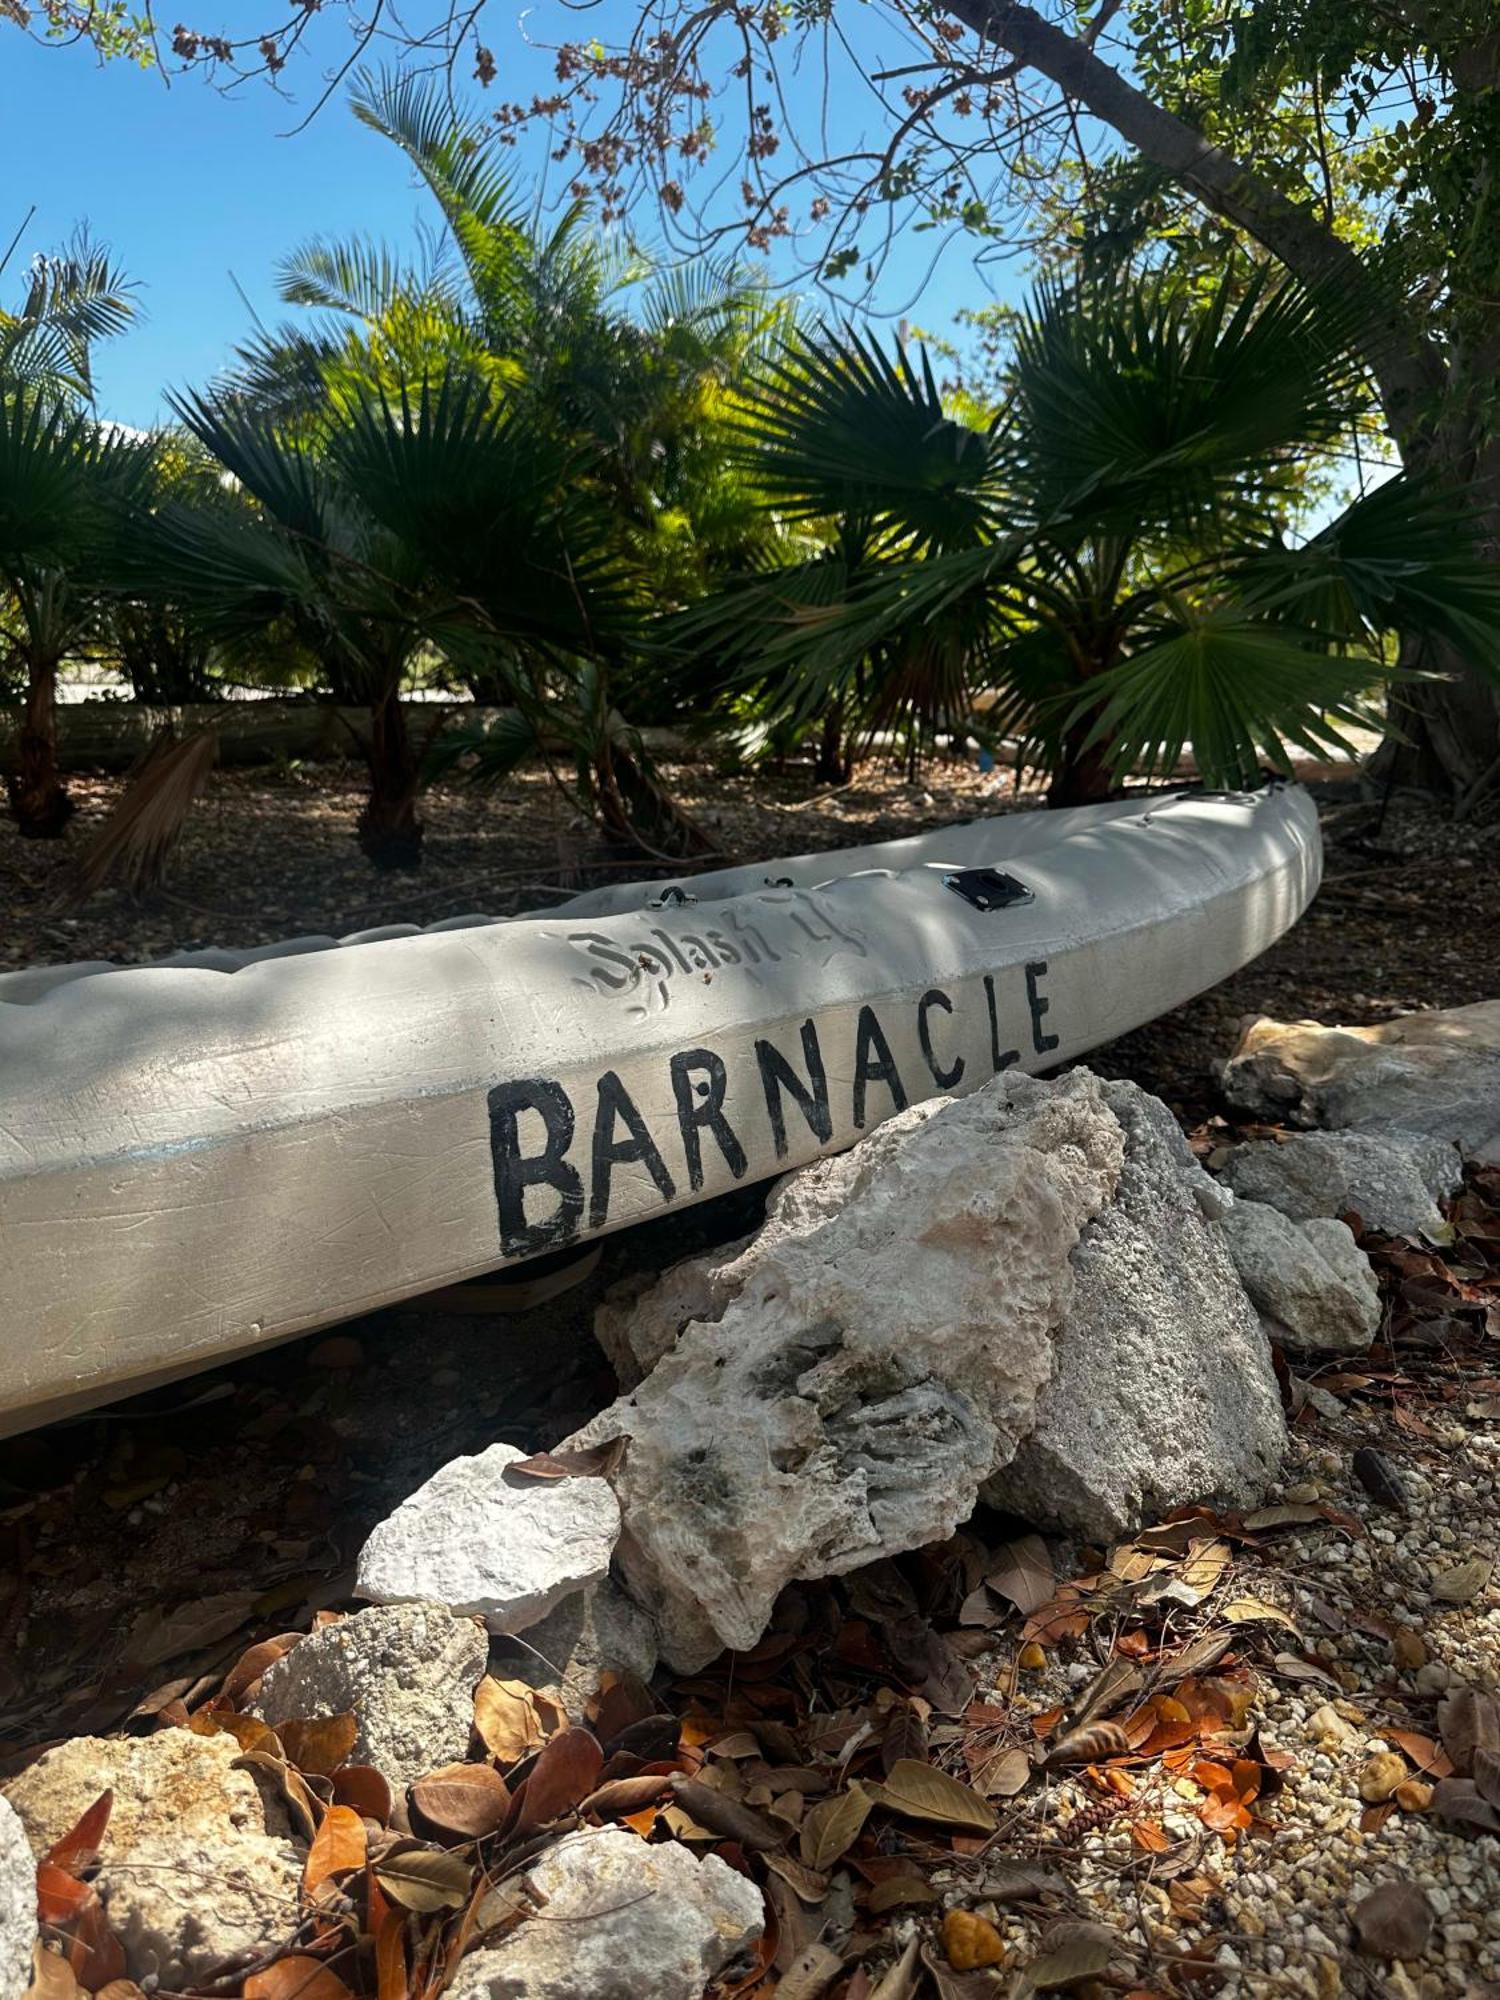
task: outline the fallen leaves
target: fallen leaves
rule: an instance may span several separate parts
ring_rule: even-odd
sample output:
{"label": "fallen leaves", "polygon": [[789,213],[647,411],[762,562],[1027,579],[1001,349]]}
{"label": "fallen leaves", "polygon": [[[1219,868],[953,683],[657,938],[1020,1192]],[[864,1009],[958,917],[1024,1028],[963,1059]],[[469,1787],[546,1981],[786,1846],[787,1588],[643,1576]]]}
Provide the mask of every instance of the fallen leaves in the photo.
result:
{"label": "fallen leaves", "polygon": [[367,1843],[364,1822],[352,1806],[332,1805],[327,1810],[308,1851],[303,1880],[304,1893],[311,1896],[330,1878],[363,1867],[366,1861]]}
{"label": "fallen leaves", "polygon": [[847,1853],[861,1832],[875,1801],[863,1785],[856,1782],[840,1794],[822,1802],[807,1812],[800,1829],[799,1848],[802,1860],[808,1867],[825,1872]]}
{"label": "fallen leaves", "polygon": [[547,1735],[542,1710],[533,1690],[522,1681],[503,1681],[487,1675],[479,1681],[475,1691],[475,1727],[489,1754],[503,1765],[512,1765],[541,1747]]}
{"label": "fallen leaves", "polygon": [[1379,1883],[1353,1910],[1351,1917],[1360,1950],[1392,1961],[1418,1958],[1428,1947],[1436,1915],[1424,1890],[1413,1881],[1387,1880]]}
{"label": "fallen leaves", "polygon": [[994,1832],[999,1823],[991,1807],[976,1790],[934,1767],[911,1760],[899,1760],[881,1784],[867,1787],[874,1800],[906,1818],[957,1827],[983,1834]]}
{"label": "fallen leaves", "polygon": [[495,1833],[504,1824],[511,1806],[511,1793],[503,1777],[489,1764],[456,1764],[444,1766],[413,1784],[410,1795],[413,1811],[440,1834],[463,1840],[478,1840]]}
{"label": "fallen leaves", "polygon": [[473,1863],[458,1852],[436,1850],[414,1842],[399,1842],[385,1850],[370,1870],[383,1893],[404,1909],[419,1913],[462,1908],[469,1901],[473,1884]]}

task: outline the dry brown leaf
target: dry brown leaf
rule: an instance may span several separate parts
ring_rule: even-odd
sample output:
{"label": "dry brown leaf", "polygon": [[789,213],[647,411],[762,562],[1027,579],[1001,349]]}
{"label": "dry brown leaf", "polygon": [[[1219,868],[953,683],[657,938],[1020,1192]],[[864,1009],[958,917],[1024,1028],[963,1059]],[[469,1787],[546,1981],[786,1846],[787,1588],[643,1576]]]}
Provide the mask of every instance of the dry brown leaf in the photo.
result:
{"label": "dry brown leaf", "polygon": [[495,1832],[505,1822],[512,1798],[504,1779],[489,1764],[454,1764],[445,1766],[417,1781],[411,1788],[411,1802],[422,1818],[444,1833],[466,1840],[482,1839]]}
{"label": "dry brown leaf", "polygon": [[626,1818],[670,1794],[672,1772],[659,1771],[612,1779],[601,1785],[581,1802],[580,1811],[593,1813],[602,1818]]}
{"label": "dry brown leaf", "polygon": [[896,1762],[883,1784],[866,1787],[873,1800],[908,1818],[951,1826],[984,1834],[993,1833],[999,1825],[995,1813],[977,1791],[936,1768],[910,1760]]}
{"label": "dry brown leaf", "polygon": [[27,2000],[81,2000],[82,1990],[69,1962],[60,1953],[47,1949],[39,1939],[33,1947],[32,1966],[32,1982],[27,1991]]}
{"label": "dry brown leaf", "polygon": [[885,1973],[869,1994],[868,2000],[914,2000],[920,1976],[918,1960],[920,1940],[914,1935],[900,1956]]}
{"label": "dry brown leaf", "polygon": [[514,1765],[541,1747],[546,1735],[533,1692],[524,1682],[499,1680],[486,1675],[478,1684],[475,1693],[475,1727],[488,1752],[503,1765]]}
{"label": "dry brown leaf", "polygon": [[1442,1780],[1434,1787],[1431,1809],[1436,1817],[1472,1839],[1481,1833],[1500,1833],[1500,1813],[1482,1797],[1473,1778],[1455,1777]]}
{"label": "dry brown leaf", "polygon": [[1030,1780],[1033,1768],[1030,1756],[1024,1749],[1017,1746],[998,1752],[974,1773],[975,1784],[979,1791],[988,1798],[1009,1798],[1018,1795]]}
{"label": "dry brown leaf", "polygon": [[910,1699],[898,1699],[891,1706],[881,1745],[882,1769],[888,1772],[894,1764],[904,1758],[922,1762],[927,1760],[928,1739],[926,1722],[921,1707]]}
{"label": "dry brown leaf", "polygon": [[602,1748],[590,1730],[575,1725],[561,1731],[545,1742],[522,1789],[513,1832],[520,1834],[547,1823],[578,1806],[595,1787],[604,1762]]}
{"label": "dry brown leaf", "polygon": [[259,1681],[271,1665],[287,1653],[302,1635],[294,1633],[285,1633],[248,1647],[226,1676],[219,1690],[220,1699],[238,1701]]}
{"label": "dry brown leaf", "polygon": [[400,1910],[387,1910],[379,1925],[375,1940],[376,1978],[376,2000],[407,2000],[408,1982],[404,1936],[405,1922]]}
{"label": "dry brown leaf", "polygon": [[1263,1622],[1281,1624],[1296,1633],[1298,1629],[1293,1619],[1280,1608],[1253,1597],[1246,1596],[1233,1599],[1218,1612],[1228,1624]]}
{"label": "dry brown leaf", "polygon": [[1252,1533],[1283,1527],[1306,1525],[1326,1519],[1324,1511],[1320,1506],[1309,1503],[1283,1503],[1268,1506],[1244,1517],[1242,1525],[1245,1530]]}
{"label": "dry brown leaf", "polygon": [[1096,1722],[1068,1733],[1053,1746],[1045,1760],[1045,1768],[1053,1769],[1063,1765],[1095,1763],[1107,1758],[1127,1755],[1132,1747],[1122,1727],[1112,1722]]}
{"label": "dry brown leaf", "polygon": [[1353,1910],[1352,1919],[1360,1950],[1389,1960],[1417,1958],[1425,1951],[1430,1940],[1436,1915],[1424,1890],[1411,1880],[1387,1880],[1378,1884]]}
{"label": "dry brown leaf", "polygon": [[879,1915],[897,1907],[933,1904],[939,1900],[939,1891],[923,1877],[913,1874],[890,1876],[871,1887],[867,1899],[867,1908],[872,1915]]}
{"label": "dry brown leaf", "polygon": [[303,1838],[310,1842],[315,1835],[322,1816],[321,1804],[314,1796],[305,1779],[279,1756],[265,1751],[242,1752],[235,1762],[236,1766],[262,1771],[271,1778],[280,1789]]}
{"label": "dry brown leaf", "polygon": [[708,1785],[680,1774],[671,1779],[671,1788],[678,1805],[698,1824],[753,1851],[766,1851],[783,1845],[788,1837],[787,1829],[753,1808]]}
{"label": "dry brown leaf", "polygon": [[124,1662],[133,1668],[147,1668],[188,1652],[212,1645],[230,1636],[248,1620],[259,1600],[259,1593],[252,1590],[220,1593],[180,1606],[166,1613],[153,1609],[142,1612],[133,1623],[124,1643]]}
{"label": "dry brown leaf", "polygon": [[803,1864],[790,1855],[780,1852],[768,1852],[763,1856],[765,1866],[791,1888],[803,1903],[815,1906],[825,1899],[831,1886],[829,1876]]}
{"label": "dry brown leaf", "polygon": [[1443,1747],[1456,1774],[1462,1778],[1472,1775],[1477,1748],[1500,1749],[1500,1707],[1492,1696],[1476,1688],[1465,1686],[1452,1691],[1439,1703],[1437,1717]]}
{"label": "dry brown leaf", "polygon": [[625,1451],[627,1440],[619,1436],[605,1444],[583,1450],[538,1453],[510,1464],[504,1472],[507,1480],[515,1477],[550,1480],[577,1477],[606,1477],[616,1469]]}
{"label": "dry brown leaf", "polygon": [[229,1709],[199,1709],[189,1719],[187,1726],[190,1732],[203,1736],[227,1734],[233,1737],[242,1751],[263,1750],[274,1756],[283,1755],[283,1747],[275,1730],[258,1718]]}
{"label": "dry brown leaf", "polygon": [[358,1724],[352,1712],[333,1716],[290,1720],[280,1725],[277,1731],[287,1762],[306,1775],[327,1776],[346,1762],[358,1735]]}
{"label": "dry brown leaf", "polygon": [[363,1817],[385,1824],[389,1822],[393,1808],[391,1788],[384,1776],[372,1766],[344,1765],[331,1775],[334,1803],[351,1806]]}
{"label": "dry brown leaf", "polygon": [[1384,1733],[1402,1750],[1419,1771],[1435,1779],[1454,1775],[1454,1766],[1446,1753],[1433,1739],[1416,1732],[1387,1727]]}
{"label": "dry brown leaf", "polygon": [[851,1848],[860,1835],[874,1801],[863,1785],[855,1781],[845,1792],[820,1802],[806,1813],[800,1828],[799,1845],[802,1860],[809,1867],[825,1873]]}
{"label": "dry brown leaf", "polygon": [[345,1805],[332,1805],[327,1810],[309,1849],[304,1870],[303,1885],[305,1894],[312,1895],[325,1880],[334,1875],[363,1867],[366,1859],[367,1843],[363,1821],[355,1809]]}
{"label": "dry brown leaf", "polygon": [[1041,1940],[1041,1953],[1024,1970],[1019,1991],[1050,1992],[1077,1985],[1085,1980],[1095,1978],[1106,1970],[1118,1940],[1109,1927],[1089,1922],[1065,1922],[1053,1926]]}
{"label": "dry brown leaf", "polygon": [[1188,1552],[1176,1572],[1174,1582],[1189,1593],[1200,1603],[1209,1596],[1217,1585],[1230,1559],[1231,1552],[1227,1540],[1203,1539],[1190,1543]]}
{"label": "dry brown leaf", "polygon": [[782,1975],[776,1987],[777,2000],[819,2000],[843,1970],[843,1959],[820,1943],[813,1942],[804,1949]]}
{"label": "dry brown leaf", "polygon": [[1455,1567],[1433,1571],[1431,1577],[1432,1595],[1443,1603],[1464,1604],[1472,1601],[1487,1587],[1494,1565],[1489,1558],[1477,1557]]}
{"label": "dry brown leaf", "polygon": [[308,1955],[292,1954],[247,1977],[242,1988],[243,2000],[349,2000],[350,1989],[340,1977],[320,1960]]}
{"label": "dry brown leaf", "polygon": [[459,1853],[431,1848],[420,1843],[403,1841],[386,1850],[372,1865],[372,1871],[384,1894],[404,1909],[426,1914],[444,1908],[460,1909],[468,1903],[472,1887],[474,1869]]}
{"label": "dry brown leaf", "polygon": [[1042,1536],[1031,1534],[1009,1542],[996,1551],[994,1563],[985,1580],[989,1588],[1008,1599],[1024,1617],[1029,1617],[1052,1599],[1055,1588],[1055,1578],[1051,1555]]}
{"label": "dry brown leaf", "polygon": [[1477,1789],[1484,1800],[1493,1807],[1500,1808],[1500,1751],[1481,1744],[1475,1749],[1473,1761],[1473,1778]]}
{"label": "dry brown leaf", "polygon": [[47,1850],[44,1861],[75,1875],[90,1866],[97,1860],[113,1807],[114,1792],[107,1789],[101,1793],[80,1817],[74,1826]]}

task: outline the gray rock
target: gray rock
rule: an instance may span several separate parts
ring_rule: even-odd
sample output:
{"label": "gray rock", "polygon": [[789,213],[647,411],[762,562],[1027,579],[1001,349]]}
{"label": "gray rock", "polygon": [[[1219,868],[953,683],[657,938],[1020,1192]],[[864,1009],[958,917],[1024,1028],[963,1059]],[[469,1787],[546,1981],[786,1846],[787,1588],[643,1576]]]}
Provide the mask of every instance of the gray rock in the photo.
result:
{"label": "gray rock", "polygon": [[656,1633],[652,1620],[610,1579],[570,1598],[522,1636],[497,1639],[490,1652],[490,1671],[501,1679],[522,1680],[557,1703],[575,1720],[581,1718],[584,1705],[599,1689],[604,1671],[625,1672],[647,1681],[657,1665]]}
{"label": "gray rock", "polygon": [[1304,1352],[1362,1352],[1369,1347],[1382,1317],[1378,1285],[1369,1261],[1344,1223],[1320,1218],[1298,1223],[1260,1202],[1237,1200],[1222,1224],[1245,1289],[1282,1344]]}
{"label": "gray rock", "polygon": [[1373,1028],[1326,1027],[1313,1022],[1281,1023],[1264,1016],[1244,1023],[1238,1046],[1219,1072],[1228,1101],[1242,1110],[1308,1128],[1403,1132],[1450,1142],[1476,1162],[1500,1162],[1500,1000],[1460,1008],[1413,1013]]}
{"label": "gray rock", "polygon": [[427,1602],[484,1618],[492,1633],[519,1632],[543,1619],[563,1600],[605,1578],[620,1527],[619,1505],[605,1480],[588,1477],[548,1480],[507,1477],[508,1469],[526,1455],[510,1445],[495,1444],[480,1454],[447,1462],[369,1535],[357,1562],[356,1594],[384,1604]]}
{"label": "gray rock", "polygon": [[1345,1131],[1296,1133],[1283,1140],[1252,1140],[1234,1149],[1222,1177],[1236,1195],[1270,1205],[1295,1222],[1357,1213],[1368,1227],[1390,1235],[1423,1236],[1438,1244],[1452,1241],[1453,1231],[1436,1204],[1462,1185],[1462,1164],[1456,1148],[1445,1140],[1395,1133]]}
{"label": "gray rock", "polygon": [[36,1862],[20,1818],[6,1800],[0,1796],[0,2000],[18,2000],[31,1981],[33,1950],[38,1938],[36,1886]]}
{"label": "gray rock", "polygon": [[542,1912],[515,1928],[500,1944],[477,1950],[461,1961],[449,1989],[451,2000],[647,2000],[699,2000],[711,1980],[758,1941],[763,1928],[763,1899],[753,1883],[713,1855],[698,1860],[686,1846],[675,1843],[649,1845],[624,1828],[612,1827],[572,1833],[545,1852],[527,1877]]}
{"label": "gray rock", "polygon": [[287,1720],[354,1713],[359,1729],[349,1761],[374,1765],[398,1791],[435,1768],[466,1757],[473,1720],[473,1693],[486,1668],[489,1647],[483,1629],[473,1618],[456,1616],[439,1604],[403,1604],[367,1609],[312,1632],[267,1670],[254,1711],[274,1727]]}
{"label": "gray rock", "polygon": [[240,1748],[229,1735],[203,1737],[178,1728],[141,1738],[76,1738],[47,1751],[7,1786],[6,1794],[37,1857],[68,1831],[107,1788],[115,1799],[103,1840],[96,1886],[126,1953],[128,1972],[137,1981],[154,1975],[166,1989],[200,1982],[227,1956],[259,1951],[288,1938],[297,1921],[303,1850],[291,1837],[285,1809],[270,1783],[246,1768],[236,1768]]}
{"label": "gray rock", "polygon": [[686,1259],[657,1276],[648,1271],[634,1272],[608,1289],[595,1312],[593,1334],[616,1373],[622,1390],[634,1389],[669,1351],[690,1322],[716,1320],[739,1289],[738,1263],[754,1241],[754,1236],[739,1239],[702,1256]]}
{"label": "gray rock", "polygon": [[1125,1139],[1094,1078],[1080,1071],[1051,1086],[1008,1075],[966,1099],[929,1101],[889,1120],[851,1152],[807,1166],[777,1186],[761,1233],[701,1281],[719,1310],[676,1331],[687,1280],[679,1271],[640,1303],[648,1352],[659,1342],[649,1323],[671,1328],[675,1342],[635,1392],[598,1417],[573,1443],[630,1439],[614,1478],[626,1524],[616,1555],[628,1588],[657,1618],[664,1658],[692,1671],[725,1647],[753,1646],[786,1582],[853,1570],[878,1557],[943,1539],[972,1511],[980,1484],[1033,1427],[1037,1396],[1053,1371],[1052,1331],[1065,1314],[1074,1286],[1069,1257],[1082,1229],[1111,1199],[1121,1170]]}
{"label": "gray rock", "polygon": [[1087,1226],[1072,1256],[1074,1295],[1056,1335],[1056,1372],[1038,1400],[1035,1429],[985,1489],[987,1499],[1032,1521],[1107,1543],[1177,1506],[1219,1498],[1243,1503],[1259,1498],[1275,1474],[1285,1442],[1285,1425],[1265,1339],[1216,1221],[1231,1203],[1193,1158],[1168,1108],[1131,1083],[1106,1083],[1102,1095],[1125,1133],[1124,1167],[1115,1201]]}

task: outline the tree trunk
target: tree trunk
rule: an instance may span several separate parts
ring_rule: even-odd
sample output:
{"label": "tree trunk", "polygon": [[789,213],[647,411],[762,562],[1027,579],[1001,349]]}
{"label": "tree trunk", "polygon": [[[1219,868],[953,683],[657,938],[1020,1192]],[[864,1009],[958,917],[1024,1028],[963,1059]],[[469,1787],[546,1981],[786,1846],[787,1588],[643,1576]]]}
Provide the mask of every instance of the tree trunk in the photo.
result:
{"label": "tree trunk", "polygon": [[21,835],[30,838],[59,838],[75,808],[58,771],[55,701],[57,661],[32,661],[27,696],[17,740],[17,768],[6,780],[10,801]]}
{"label": "tree trunk", "polygon": [[370,793],[359,818],[357,836],[361,849],[377,868],[391,871],[419,867],[424,830],[415,810],[419,779],[419,760],[413,747],[397,688],[391,690],[370,706],[371,734],[367,757],[371,781]]}
{"label": "tree trunk", "polygon": [[848,781],[852,769],[843,740],[844,703],[839,701],[832,704],[824,715],[814,770],[815,781],[821,784],[842,785]]}
{"label": "tree trunk", "polygon": [[1049,785],[1046,802],[1049,808],[1063,808],[1102,803],[1117,794],[1118,789],[1111,772],[1105,743],[1088,743],[1088,737],[1096,717],[1090,715],[1073,727],[1064,737],[1061,758]]}

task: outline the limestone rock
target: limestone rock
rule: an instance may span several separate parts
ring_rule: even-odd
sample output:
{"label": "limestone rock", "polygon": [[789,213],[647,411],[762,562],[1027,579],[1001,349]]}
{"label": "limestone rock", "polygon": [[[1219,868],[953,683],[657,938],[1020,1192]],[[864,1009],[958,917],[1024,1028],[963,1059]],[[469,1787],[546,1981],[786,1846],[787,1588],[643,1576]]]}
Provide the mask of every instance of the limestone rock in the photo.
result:
{"label": "limestone rock", "polygon": [[604,1671],[626,1672],[647,1681],[657,1665],[656,1633],[651,1619],[609,1578],[603,1583],[570,1598],[522,1636],[498,1639],[490,1651],[490,1671],[502,1679],[522,1680],[559,1704],[573,1719],[581,1718],[584,1703],[598,1691]]}
{"label": "limestone rock", "polygon": [[0,2000],[19,2000],[31,1980],[33,1948],[38,1936],[36,1889],[36,1862],[19,1817],[6,1800],[0,1796]]}
{"label": "limestone rock", "polygon": [[932,1100],[895,1116],[849,1153],[814,1163],[785,1179],[770,1197],[764,1229],[716,1272],[668,1275],[662,1323],[672,1323],[695,1283],[714,1306],[689,1322],[644,1381],[571,1441],[582,1445],[624,1435],[630,1442],[614,1478],[626,1524],[616,1555],[628,1588],[658,1618],[663,1654],[679,1670],[696,1669],[723,1647],[753,1646],[784,1583],[856,1569],[877,1557],[944,1539],[973,1509],[979,1485],[1034,1426],[1036,1398],[1053,1371],[1052,1331],[1066,1313],[1075,1283],[1069,1257],[1082,1229],[1110,1202],[1121,1172],[1125,1139],[1093,1076],[1078,1071],[1051,1086],[1008,1074],[966,1099]]}
{"label": "limestone rock", "polygon": [[1274,1475],[1285,1443],[1284,1421],[1266,1342],[1216,1221],[1231,1201],[1197,1165],[1167,1107],[1131,1083],[1105,1083],[1102,1096],[1125,1133],[1124,1167],[1115,1201],[1087,1226],[1072,1256],[1074,1295],[1056,1335],[1056,1372],[1038,1400],[1035,1429],[986,1488],[986,1498],[1024,1518],[1107,1543],[1180,1505],[1220,1498],[1243,1503],[1259,1498]]}
{"label": "limestone rock", "polygon": [[1479,1162],[1500,1162],[1500,1000],[1465,1007],[1414,1013],[1371,1028],[1325,1027],[1313,1022],[1281,1023],[1264,1016],[1245,1023],[1238,1045],[1220,1072],[1225,1095],[1238,1108],[1304,1127],[1406,1132],[1452,1143]]}
{"label": "limestone rock", "polygon": [[9,1783],[5,1791],[38,1857],[67,1832],[107,1788],[115,1795],[95,1884],[126,1953],[130,1976],[138,1981],[154,1974],[164,1989],[203,1981],[220,1960],[284,1940],[295,1926],[303,1853],[293,1840],[284,1808],[267,1780],[235,1764],[240,1749],[230,1736],[201,1737],[180,1728],[141,1738],[77,1738],[54,1747]]}
{"label": "limestone rock", "polygon": [[645,2000],[698,2000],[718,1973],[757,1942],[763,1927],[762,1897],[753,1883],[713,1855],[699,1860],[682,1844],[649,1845],[624,1828],[612,1827],[574,1832],[546,1851],[527,1877],[545,1914],[522,1923],[499,1944],[476,1951],[461,1961],[449,1990],[452,2000]]}
{"label": "limestone rock", "polygon": [[509,1468],[526,1455],[508,1444],[494,1444],[482,1453],[447,1462],[369,1535],[357,1563],[356,1594],[383,1603],[430,1602],[483,1618],[493,1633],[519,1632],[538,1622],[566,1598],[606,1577],[620,1526],[619,1505],[605,1480],[587,1477],[552,1480],[507,1477]]}
{"label": "limestone rock", "polygon": [[1362,1352],[1369,1347],[1380,1322],[1381,1308],[1377,1281],[1367,1258],[1344,1223],[1320,1218],[1296,1223],[1266,1204],[1238,1199],[1222,1225],[1245,1289],[1284,1345],[1313,1352]]}
{"label": "limestone rock", "polygon": [[473,1692],[486,1670],[488,1647],[484,1631],[473,1618],[456,1616],[437,1604],[400,1604],[364,1610],[312,1632],[267,1670],[254,1711],[273,1726],[288,1720],[354,1712],[359,1729],[349,1761],[374,1765],[398,1791],[437,1767],[466,1757],[473,1718]]}
{"label": "limestone rock", "polygon": [[1436,1202],[1462,1185],[1462,1165],[1457,1149],[1445,1140],[1395,1133],[1343,1131],[1298,1133],[1283,1140],[1251,1141],[1236,1147],[1224,1170],[1223,1180],[1240,1197],[1270,1205],[1295,1222],[1357,1213],[1368,1227],[1392,1235],[1423,1236],[1434,1242],[1452,1241],[1452,1227],[1442,1216]]}
{"label": "limestone rock", "polygon": [[634,1389],[669,1351],[689,1322],[716,1320],[741,1286],[737,1266],[756,1240],[752,1235],[681,1262],[657,1277],[648,1270],[631,1274],[608,1289],[595,1312],[593,1334],[616,1373],[622,1390]]}

